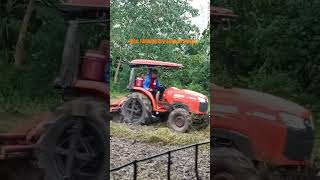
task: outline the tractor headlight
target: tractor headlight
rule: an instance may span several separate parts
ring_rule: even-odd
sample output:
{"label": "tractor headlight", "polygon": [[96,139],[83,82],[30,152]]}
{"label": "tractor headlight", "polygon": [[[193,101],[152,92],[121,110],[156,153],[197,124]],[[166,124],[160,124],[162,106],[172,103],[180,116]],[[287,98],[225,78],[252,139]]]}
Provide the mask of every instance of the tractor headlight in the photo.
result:
{"label": "tractor headlight", "polygon": [[295,115],[290,114],[286,113],[280,113],[280,116],[283,122],[289,127],[294,128],[299,130],[307,128],[306,127],[305,120],[302,118]]}
{"label": "tractor headlight", "polygon": [[206,99],[201,97],[196,98],[202,103],[205,103],[206,101]]}

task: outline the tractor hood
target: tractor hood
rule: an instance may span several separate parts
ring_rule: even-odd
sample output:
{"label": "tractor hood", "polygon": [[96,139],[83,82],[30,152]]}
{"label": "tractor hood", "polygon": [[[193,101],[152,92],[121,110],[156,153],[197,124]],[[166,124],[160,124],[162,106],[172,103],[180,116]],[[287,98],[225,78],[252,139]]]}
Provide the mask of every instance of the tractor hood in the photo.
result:
{"label": "tractor hood", "polygon": [[180,89],[180,91],[190,96],[202,98],[206,98],[204,99],[208,98],[204,95],[200,93],[190,90],[184,89]]}
{"label": "tractor hood", "polygon": [[173,87],[169,88],[166,91],[167,94],[171,94],[173,97],[173,98],[177,99],[182,98],[187,98],[193,100],[205,99],[203,100],[207,101],[207,97],[204,95],[200,93],[190,90],[184,89],[180,89]]}
{"label": "tractor hood", "polygon": [[268,110],[278,112],[284,112],[292,114],[298,116],[308,118],[312,114],[308,110],[301,106],[293,102],[265,93],[247,89],[239,88],[225,88],[214,85],[213,84],[212,89],[213,94],[211,102],[214,103],[218,103],[229,104],[244,108],[257,108],[257,107]]}
{"label": "tractor hood", "polygon": [[163,97],[170,104],[176,106],[182,106],[185,108],[187,108],[190,113],[195,114],[202,115],[207,114],[208,110],[208,100],[206,96],[200,93],[193,91],[184,89],[180,89],[173,87],[171,87],[165,90]]}

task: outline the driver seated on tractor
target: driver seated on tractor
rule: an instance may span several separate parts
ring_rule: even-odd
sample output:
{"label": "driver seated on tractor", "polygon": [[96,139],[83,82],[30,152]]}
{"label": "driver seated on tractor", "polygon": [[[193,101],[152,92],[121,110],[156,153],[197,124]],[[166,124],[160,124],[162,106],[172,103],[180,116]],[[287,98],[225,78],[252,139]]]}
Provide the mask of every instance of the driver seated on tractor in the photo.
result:
{"label": "driver seated on tractor", "polygon": [[160,83],[157,78],[158,71],[155,69],[151,69],[150,71],[145,77],[143,85],[143,88],[151,92],[154,97],[156,98],[156,102],[157,102],[162,99],[163,93],[165,89]]}
{"label": "driver seated on tractor", "polygon": [[140,78],[142,79],[145,80],[145,74],[144,73],[140,73],[139,79]]}

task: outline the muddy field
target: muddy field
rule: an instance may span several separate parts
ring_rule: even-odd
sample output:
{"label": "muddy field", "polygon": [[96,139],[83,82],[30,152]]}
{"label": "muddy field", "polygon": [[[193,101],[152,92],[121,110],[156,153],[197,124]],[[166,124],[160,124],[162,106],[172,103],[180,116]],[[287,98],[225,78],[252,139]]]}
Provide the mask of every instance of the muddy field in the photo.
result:
{"label": "muddy field", "polygon": [[[114,168],[130,162],[135,159],[140,159],[164,152],[182,146],[176,146],[164,145],[161,143],[154,143],[152,144],[148,143],[140,142],[136,140],[129,140],[122,138],[111,137],[111,142],[111,163],[110,161],[111,168]],[[171,179],[182,180],[188,180],[195,179],[194,164],[194,149],[189,149],[173,153],[172,155],[171,168]],[[138,179],[166,179],[167,167],[167,156],[163,156],[158,158],[146,161],[138,164]],[[198,165],[200,178],[205,180],[209,178],[209,173],[210,169],[209,162],[209,144],[202,147],[204,148],[200,148],[199,155],[199,161]],[[132,179],[133,175],[133,167],[131,166],[110,174],[110,179],[114,180],[123,179]]]}

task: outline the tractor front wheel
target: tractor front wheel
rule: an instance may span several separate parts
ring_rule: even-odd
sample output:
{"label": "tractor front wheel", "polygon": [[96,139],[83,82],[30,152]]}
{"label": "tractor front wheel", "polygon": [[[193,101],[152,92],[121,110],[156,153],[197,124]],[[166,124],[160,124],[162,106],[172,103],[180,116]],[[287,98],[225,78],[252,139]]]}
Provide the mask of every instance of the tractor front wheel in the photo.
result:
{"label": "tractor front wheel", "polygon": [[216,147],[211,150],[211,162],[212,162],[211,166],[213,171],[212,170],[213,175],[211,176],[213,180],[260,180],[260,179],[251,160],[244,155],[240,152],[235,149],[231,148],[221,147]]}
{"label": "tractor front wheel", "polygon": [[144,95],[140,93],[134,93],[130,94],[127,98],[127,99],[123,104],[122,108],[121,109],[121,113],[123,117],[123,121],[127,123],[138,124],[146,124],[150,121],[152,112],[152,108],[151,103],[147,96]]}
{"label": "tractor front wheel", "polygon": [[170,128],[177,132],[179,132],[183,133],[189,130],[189,126],[191,125],[191,117],[189,113],[186,109],[182,108],[176,108],[178,109],[174,109],[169,115],[167,123]]}

